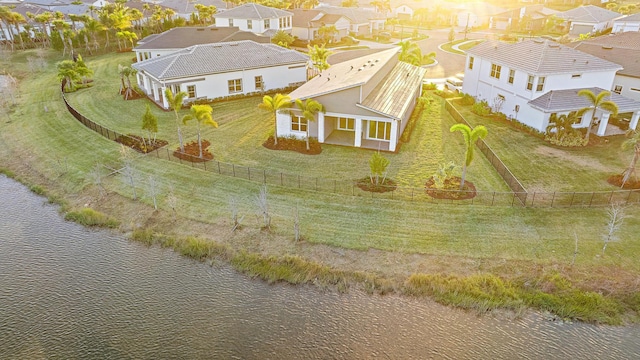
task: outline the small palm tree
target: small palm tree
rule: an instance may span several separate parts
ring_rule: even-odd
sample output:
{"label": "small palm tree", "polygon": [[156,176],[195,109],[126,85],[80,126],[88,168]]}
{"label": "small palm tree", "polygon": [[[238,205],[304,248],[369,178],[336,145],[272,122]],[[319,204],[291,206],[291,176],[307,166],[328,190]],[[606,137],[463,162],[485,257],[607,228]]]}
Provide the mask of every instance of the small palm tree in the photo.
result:
{"label": "small palm tree", "polygon": [[420,66],[422,62],[422,55],[421,51],[419,47],[415,42],[410,42],[409,40],[403,41],[399,43],[401,50],[399,57],[399,60],[416,66]]}
{"label": "small palm tree", "polygon": [[57,63],[58,74],[57,75],[59,79],[63,82],[63,91],[75,91],[77,82],[78,84],[81,80],[81,77],[77,70],[76,63],[71,60],[65,60]]}
{"label": "small palm tree", "polygon": [[295,100],[296,105],[301,113],[302,117],[307,120],[306,133],[306,147],[307,151],[310,150],[309,137],[309,128],[310,122],[315,121],[315,117],[318,112],[324,112],[324,106],[315,100],[311,99],[308,99],[303,102],[299,99]]}
{"label": "small palm tree", "polygon": [[317,69],[321,71],[328,69],[330,66],[327,61],[328,57],[333,53],[330,50],[326,49],[324,45],[320,46],[315,45],[312,47],[308,45],[309,55],[310,59],[311,57],[312,62]]}
{"label": "small palm tree", "polygon": [[170,88],[166,88],[165,92],[165,96],[169,105],[169,108],[174,111],[176,122],[178,134],[179,143],[181,152],[184,152],[184,148],[181,130],[180,125],[180,121],[178,113],[182,107],[184,99],[189,96],[187,92],[181,91],[174,95]]}
{"label": "small palm tree", "polygon": [[555,137],[559,140],[576,133],[575,129],[572,125],[577,123],[579,119],[577,111],[573,111],[568,114],[558,115],[554,113],[550,116],[549,124],[546,129],[547,134],[551,135],[551,134],[555,129]]}
{"label": "small palm tree", "polygon": [[259,104],[259,108],[274,113],[274,126],[275,124],[274,133],[274,144],[277,145],[278,144],[277,123],[277,112],[284,109],[291,107],[291,99],[288,95],[284,95],[277,93],[272,97],[266,94],[263,98],[263,103]]}
{"label": "small palm tree", "polygon": [[212,107],[209,105],[192,105],[190,109],[190,113],[184,116],[182,120],[184,125],[191,120],[196,120],[197,124],[197,138],[199,149],[199,158],[203,158],[203,154],[201,138],[201,125],[208,125],[217,128],[219,124],[213,120],[212,113]]}
{"label": "small palm tree", "polygon": [[488,131],[484,126],[480,125],[477,126],[472,129],[465,124],[454,124],[450,129],[451,132],[458,131],[462,132],[464,139],[466,148],[465,155],[465,160],[462,171],[460,189],[461,190],[463,189],[465,180],[467,167],[471,164],[474,154],[474,147],[477,140],[486,137],[488,133]]}
{"label": "small palm tree", "polygon": [[585,138],[588,145],[588,143],[593,123],[597,110],[603,110],[612,113],[613,116],[616,116],[618,112],[618,107],[616,103],[610,100],[605,100],[612,94],[608,91],[603,91],[596,95],[589,89],[583,89],[578,92],[578,95],[587,98],[590,104],[591,105],[580,110],[579,113],[583,114],[587,112],[592,111]]}
{"label": "small palm tree", "polygon": [[625,171],[622,181],[621,187],[623,187],[629,179],[633,173],[635,177],[635,171],[637,162],[640,157],[640,132],[629,130],[627,135],[631,137],[622,143],[622,149],[626,150],[633,149],[634,155],[629,166]]}

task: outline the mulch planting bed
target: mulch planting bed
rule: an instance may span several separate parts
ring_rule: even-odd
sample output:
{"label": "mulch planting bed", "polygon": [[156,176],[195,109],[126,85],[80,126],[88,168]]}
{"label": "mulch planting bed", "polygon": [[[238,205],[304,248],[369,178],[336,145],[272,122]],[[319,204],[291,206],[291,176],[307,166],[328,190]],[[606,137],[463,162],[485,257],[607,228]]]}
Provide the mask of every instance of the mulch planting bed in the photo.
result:
{"label": "mulch planting bed", "polygon": [[370,177],[366,177],[361,179],[358,179],[356,183],[359,188],[365,191],[372,192],[382,193],[396,190],[398,184],[394,180],[390,179],[384,179],[384,181],[376,185],[372,183]]}
{"label": "mulch planting bed", "polygon": [[[625,184],[621,189],[632,190],[640,189],[640,180],[632,176]],[[619,175],[614,175],[610,176],[607,180],[608,183],[615,186],[619,188],[621,187],[623,178],[623,174],[617,174]]]}
{"label": "mulch planting bed", "polygon": [[161,140],[157,139],[151,144],[146,139],[146,143],[141,136],[130,134],[124,136],[119,136],[114,140],[119,143],[129,147],[139,152],[144,153],[148,153],[165,146],[169,143],[165,140]]}
{"label": "mulch planting bed", "polygon": [[278,144],[276,145],[274,141],[274,137],[270,136],[263,144],[265,148],[273,150],[285,150],[294,151],[302,154],[311,155],[316,155],[322,152],[321,144],[316,141],[310,140],[310,148],[308,151],[306,148],[306,142],[302,140],[287,138],[278,138]]}
{"label": "mulch planting bed", "polygon": [[461,179],[460,177],[451,177],[444,181],[444,189],[438,189],[434,188],[435,181],[431,178],[425,183],[426,193],[433,198],[440,199],[461,200],[474,198],[476,195],[476,189],[474,184],[468,181],[465,181],[463,189],[459,191]]}
{"label": "mulch planting bed", "polygon": [[184,144],[184,152],[181,152],[179,148],[174,151],[173,155],[178,158],[186,161],[195,162],[204,162],[214,159],[213,154],[207,149],[210,145],[210,142],[207,140],[202,140],[202,150],[203,155],[201,159],[199,156],[199,149],[197,141],[189,142],[191,143]]}

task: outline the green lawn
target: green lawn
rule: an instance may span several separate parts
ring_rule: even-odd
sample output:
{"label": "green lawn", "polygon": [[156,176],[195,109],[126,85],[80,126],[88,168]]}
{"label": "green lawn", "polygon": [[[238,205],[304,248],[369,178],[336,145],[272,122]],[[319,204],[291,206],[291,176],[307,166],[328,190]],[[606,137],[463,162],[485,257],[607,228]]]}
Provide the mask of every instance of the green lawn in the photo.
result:
{"label": "green lawn", "polygon": [[[211,149],[217,160],[262,169],[274,170],[290,174],[299,174],[306,177],[341,181],[352,180],[366,176],[369,172],[368,161],[372,154],[370,150],[324,144],[321,155],[311,156],[288,151],[271,151],[261,145],[268,136],[273,133],[273,114],[262,111],[258,107],[262,97],[252,97],[244,99],[213,103],[213,117],[220,124],[218,128],[203,128],[203,138],[212,141]],[[444,110],[441,97],[433,96],[434,102],[423,114],[412,135],[409,143],[403,145],[397,154],[388,153],[384,155],[391,161],[387,174],[401,185],[420,188],[442,162],[451,161],[461,164],[464,156],[463,137],[458,133],[452,134],[449,130],[454,121]],[[120,82],[117,72],[117,65],[126,63],[131,57],[127,54],[111,55],[87,60],[88,66],[95,70],[93,88],[81,90],[67,95],[69,102],[85,116],[106,127],[122,133],[142,134],[140,120],[147,104],[152,103],[146,99],[124,101],[118,93]],[[494,191],[508,191],[507,187],[483,156],[479,155],[470,170],[468,179],[476,184],[477,190]],[[177,135],[174,113],[164,111],[151,104],[152,110],[159,120],[158,138],[168,140],[172,148],[177,147]],[[195,122],[182,127],[185,141],[195,140],[197,136]],[[188,111],[181,110],[180,117]]]}
{"label": "green lawn", "polygon": [[585,147],[567,148],[557,147],[541,139],[514,128],[507,123],[479,117],[471,112],[471,107],[464,107],[458,106],[459,111],[472,126],[481,124],[486,126],[489,132],[486,142],[496,153],[529,192],[540,191],[549,192],[560,191],[564,192],[583,191],[609,191],[618,189],[605,181],[611,175],[621,173],[628,165],[632,157],[632,152],[621,150],[621,143],[625,140],[624,136],[609,137],[609,142],[601,145]]}

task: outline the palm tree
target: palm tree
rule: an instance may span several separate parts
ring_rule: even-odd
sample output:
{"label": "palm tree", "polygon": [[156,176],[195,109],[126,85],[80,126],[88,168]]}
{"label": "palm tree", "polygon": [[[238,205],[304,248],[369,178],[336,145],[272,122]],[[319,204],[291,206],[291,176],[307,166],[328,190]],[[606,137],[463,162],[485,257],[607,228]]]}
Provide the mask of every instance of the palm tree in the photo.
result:
{"label": "palm tree", "polygon": [[587,98],[590,104],[591,105],[580,110],[578,114],[583,114],[589,111],[592,111],[590,120],[588,125],[586,134],[585,139],[588,144],[592,126],[597,110],[603,110],[612,113],[613,116],[616,116],[618,112],[618,106],[613,101],[604,99],[607,98],[612,94],[608,91],[603,91],[596,95],[589,89],[583,89],[578,92],[578,95]]}
{"label": "palm tree", "polygon": [[422,62],[422,55],[421,51],[419,47],[416,43],[408,41],[403,41],[399,43],[401,50],[399,57],[399,60],[416,66],[420,66]]}
{"label": "palm tree", "polygon": [[274,113],[274,126],[275,124],[274,133],[274,144],[277,145],[278,144],[277,125],[277,112],[284,109],[291,107],[291,99],[288,95],[284,95],[277,93],[272,97],[266,94],[263,98],[263,103],[259,104],[259,108]]}
{"label": "palm tree", "polygon": [[76,63],[71,60],[65,60],[56,64],[58,71],[57,77],[58,75],[59,80],[63,81],[63,91],[68,88],[68,91],[74,91],[76,86],[75,84],[81,81],[81,77],[76,68]]}
{"label": "palm tree", "polygon": [[323,45],[319,47],[315,45],[312,47],[308,45],[309,55],[310,59],[311,57],[312,62],[318,70],[322,71],[328,69],[330,66],[327,61],[327,58],[333,53],[329,50]]}
{"label": "palm tree", "polygon": [[640,157],[640,132],[639,132],[630,129],[627,135],[631,137],[622,143],[622,149],[626,150],[630,149],[634,149],[634,155],[631,162],[629,166],[625,171],[622,181],[621,187],[623,187],[630,178],[631,174],[635,175],[635,171],[637,162]]}
{"label": "palm tree", "polygon": [[184,147],[183,143],[179,117],[178,112],[182,107],[184,99],[188,97],[188,93],[183,91],[179,92],[174,95],[170,88],[166,88],[165,92],[165,96],[169,105],[170,109],[173,110],[176,118],[177,129],[180,147],[180,151],[184,153]]}
{"label": "palm tree", "polygon": [[306,132],[306,147],[307,151],[310,150],[309,137],[309,128],[310,122],[315,121],[315,117],[318,112],[324,112],[324,106],[315,100],[311,99],[308,99],[303,102],[299,99],[296,99],[295,102],[303,118],[307,121]]}
{"label": "palm tree", "polygon": [[550,116],[549,123],[546,129],[547,134],[551,134],[555,129],[555,135],[556,139],[561,140],[567,136],[574,134],[576,131],[572,125],[578,123],[578,113],[575,111],[573,111],[568,114],[563,114],[558,116],[555,112]]}
{"label": "palm tree", "polygon": [[467,167],[471,164],[474,154],[474,147],[477,140],[483,138],[488,134],[488,130],[484,126],[480,125],[477,126],[472,129],[466,124],[455,124],[450,128],[450,132],[459,131],[463,134],[466,148],[465,155],[465,162],[463,166],[461,178],[460,190],[463,189],[465,180]]}
{"label": "palm tree", "polygon": [[184,116],[182,120],[183,124],[185,124],[191,120],[196,120],[197,124],[197,135],[199,150],[199,158],[203,157],[202,145],[201,140],[201,125],[209,125],[218,128],[218,123],[212,119],[212,107],[209,105],[192,105],[190,109],[190,113]]}

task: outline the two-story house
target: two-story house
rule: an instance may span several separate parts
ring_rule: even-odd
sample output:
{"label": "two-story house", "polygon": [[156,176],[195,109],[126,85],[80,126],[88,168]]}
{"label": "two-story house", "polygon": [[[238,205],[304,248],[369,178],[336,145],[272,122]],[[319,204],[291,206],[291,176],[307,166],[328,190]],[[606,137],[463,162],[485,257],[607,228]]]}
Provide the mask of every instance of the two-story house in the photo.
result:
{"label": "two-story house", "polygon": [[[486,100],[495,112],[502,112],[512,119],[527,125],[541,132],[545,131],[552,113],[560,114],[588,107],[587,99],[576,94],[583,89],[590,89],[596,93],[612,88],[616,72],[622,69],[620,65],[551,41],[535,39],[511,44],[496,42],[486,42],[468,50],[462,92],[469,94],[478,100]],[[618,104],[621,113],[632,111],[631,128],[635,129],[640,113],[640,103],[613,92],[610,99]],[[604,136],[610,113],[600,111],[594,115],[601,121],[596,134]],[[577,127],[587,127],[591,122],[592,114],[586,113]]]}
{"label": "two-story house", "polygon": [[302,53],[272,44],[262,44],[248,40],[243,41],[195,45],[179,51],[133,64],[132,67],[137,70],[137,84],[148,96],[164,109],[168,109],[169,105],[164,97],[165,89],[169,88],[175,93],[183,91],[188,93],[187,102],[202,99],[212,100],[237,95],[258,93],[298,86],[306,81],[308,57]]}
{"label": "two-story house", "polygon": [[343,37],[348,35],[350,26],[350,20],[343,15],[331,14],[327,14],[321,11],[312,9],[292,9],[293,17],[293,24],[291,34],[301,40],[311,41],[317,38],[319,33],[318,30],[324,26],[334,26],[337,32],[334,35],[332,40],[337,41]]}
{"label": "two-story house", "polygon": [[621,33],[598,37],[585,41],[568,44],[576,49],[615,63],[620,64],[623,68],[616,73],[612,86],[609,90],[616,93],[640,102],[640,32],[621,32]]}
{"label": "two-story house", "polygon": [[309,122],[295,110],[278,112],[277,117],[277,133],[281,136],[291,136],[304,139],[308,131],[310,137],[317,138],[320,143],[334,144],[386,151],[396,151],[399,140],[421,93],[421,84],[426,70],[403,62],[398,62],[398,48],[393,48],[340,63],[332,66],[289,94],[292,100],[314,99],[324,106],[325,112],[317,113],[315,121]]}
{"label": "two-story house", "polygon": [[349,31],[356,36],[370,36],[384,30],[384,25],[386,21],[386,17],[383,15],[372,10],[368,10],[363,8],[352,8],[332,6],[318,6],[316,9],[326,14],[339,15],[346,17],[350,22]]}
{"label": "two-story house", "polygon": [[564,20],[564,29],[568,30],[569,34],[575,35],[591,33],[592,34],[599,31],[604,31],[605,29],[612,28],[614,20],[622,16],[622,14],[592,5],[586,5],[555,14],[558,19]]}
{"label": "two-story house", "polygon": [[221,27],[237,27],[241,30],[271,36],[280,30],[290,33],[292,28],[292,19],[293,13],[283,10],[269,7],[253,3],[247,3],[214,15],[216,26]]}

